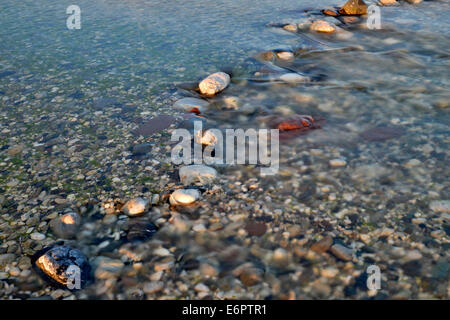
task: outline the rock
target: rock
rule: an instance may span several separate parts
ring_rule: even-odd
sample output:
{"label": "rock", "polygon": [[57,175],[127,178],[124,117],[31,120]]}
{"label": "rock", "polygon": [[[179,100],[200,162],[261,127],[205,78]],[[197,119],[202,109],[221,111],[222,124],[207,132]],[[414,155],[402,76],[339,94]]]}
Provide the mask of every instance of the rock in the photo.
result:
{"label": "rock", "polygon": [[399,127],[375,127],[365,131],[360,134],[362,138],[368,141],[373,142],[377,142],[384,141],[402,136],[405,133],[403,128]]}
{"label": "rock", "polygon": [[379,0],[380,4],[384,6],[392,5],[397,4],[397,1],[395,0]]}
{"label": "rock", "polygon": [[209,292],[209,288],[204,284],[202,283],[198,283],[200,284],[197,284],[194,288],[195,291],[200,292]]}
{"label": "rock", "polygon": [[191,204],[196,201],[200,198],[200,193],[198,190],[194,189],[178,189],[172,193],[169,198],[170,204],[175,205],[187,205]]}
{"label": "rock", "polygon": [[124,267],[124,263],[121,260],[108,258],[108,257],[101,256],[96,258],[94,263],[96,266],[95,275],[96,279],[101,279],[105,280],[108,279],[115,278],[120,275],[121,272]]}
{"label": "rock", "polygon": [[338,13],[333,10],[329,9],[326,9],[322,10],[322,12],[324,15],[333,16],[333,17],[338,16]]}
{"label": "rock", "polygon": [[293,32],[297,31],[297,26],[292,24],[288,24],[284,26],[283,25],[283,29],[287,31],[295,31]]}
{"label": "rock", "polygon": [[311,24],[310,29],[312,31],[324,33],[331,33],[335,32],[336,28],[334,25],[326,21],[322,20],[316,20]]}
{"label": "rock", "polygon": [[75,237],[81,223],[81,217],[77,213],[73,212],[69,212],[50,221],[50,227],[55,235],[61,238],[65,239],[69,239]]}
{"label": "rock", "polygon": [[352,250],[342,245],[338,244],[334,244],[331,248],[330,250],[332,254],[336,256],[338,258],[345,261],[351,261],[352,259]]}
{"label": "rock", "polygon": [[424,0],[406,0],[408,3],[413,4],[418,4],[422,2]]}
{"label": "rock", "polygon": [[153,145],[150,143],[144,143],[142,144],[138,144],[133,146],[131,150],[131,151],[133,154],[134,155],[143,155],[151,151]]}
{"label": "rock", "polygon": [[2,269],[6,268],[4,267],[6,266],[14,261],[15,261],[15,255],[10,253],[5,253],[7,254],[0,254],[0,268]]}
{"label": "rock", "polygon": [[172,116],[168,115],[161,115],[156,117],[155,117],[141,124],[133,133],[136,136],[142,136],[147,137],[152,135],[158,132],[168,128],[171,125],[176,122],[176,118]]}
{"label": "rock", "polygon": [[311,246],[311,250],[317,253],[323,253],[329,250],[333,243],[333,239],[331,237],[327,236],[315,243]]}
{"label": "rock", "polygon": [[346,161],[342,159],[333,159],[329,161],[330,166],[335,167],[342,167],[347,165]]}
{"label": "rock", "polygon": [[263,274],[262,270],[255,268],[246,268],[241,272],[239,277],[242,283],[247,287],[252,286],[262,281],[262,274]]}
{"label": "rock", "polygon": [[125,203],[121,210],[126,214],[130,216],[135,216],[144,213],[144,212],[148,211],[150,204],[149,200],[141,198],[135,198]]}
{"label": "rock", "polygon": [[164,257],[169,256],[173,255],[172,254],[168,249],[160,247],[160,248],[155,249],[153,252],[154,255]]}
{"label": "rock", "polygon": [[289,61],[293,60],[294,58],[294,54],[292,52],[282,51],[276,53],[277,58],[282,60]]}
{"label": "rock", "polygon": [[187,112],[198,113],[203,113],[207,108],[209,104],[207,101],[201,99],[195,98],[187,97],[181,99],[177,101],[173,105],[175,109]]}
{"label": "rock", "polygon": [[430,202],[430,209],[435,212],[444,213],[450,213],[450,200],[435,200]]}
{"label": "rock", "polygon": [[310,80],[310,78],[299,74],[297,73],[288,73],[281,75],[279,78],[280,80],[288,83],[292,83],[309,82]]}
{"label": "rock", "polygon": [[363,0],[350,0],[345,3],[345,4],[340,10],[339,8],[339,13],[345,15],[362,15],[367,14],[367,10],[368,8],[366,4],[365,4]]}
{"label": "rock", "polygon": [[44,234],[36,232],[35,232],[30,235],[30,237],[31,239],[37,241],[41,241],[45,239],[47,237]]}
{"label": "rock", "polygon": [[210,130],[202,131],[204,130],[198,130],[198,131],[194,133],[194,138],[195,142],[206,146],[213,145],[215,145],[219,140],[217,136]]}
{"label": "rock", "polygon": [[153,223],[148,221],[145,219],[138,218],[131,221],[130,222],[128,227],[127,240],[130,241],[144,241],[150,239],[158,230],[158,228]]}
{"label": "rock", "polygon": [[228,96],[230,97],[226,97],[221,101],[223,102],[222,105],[225,109],[230,109],[237,110],[242,104],[239,98],[234,96]]}
{"label": "rock", "polygon": [[203,185],[212,183],[217,176],[217,172],[214,168],[203,165],[191,165],[185,166],[180,168],[179,172],[180,180],[182,184],[187,185],[195,183],[199,183]]}
{"label": "rock", "polygon": [[76,276],[71,276],[71,272],[74,272],[74,268],[78,267],[80,272],[79,276],[80,276],[81,287],[83,287],[89,278],[91,268],[87,259],[81,251],[67,246],[58,246],[48,250],[35,261],[36,266],[50,278],[60,284],[67,286],[68,284],[68,280],[76,279]]}
{"label": "rock", "polygon": [[144,284],[143,291],[147,294],[152,294],[156,293],[160,291],[164,288],[164,286],[163,282],[159,281],[151,281],[153,282],[148,282]]}
{"label": "rock", "polygon": [[222,91],[229,85],[230,81],[230,76],[227,74],[223,72],[218,72],[210,75],[199,83],[199,88],[201,93],[207,96],[213,96]]}
{"label": "rock", "polygon": [[353,24],[357,23],[361,21],[360,18],[359,18],[355,16],[343,16],[341,17],[340,18],[340,19],[343,23],[348,24]]}
{"label": "rock", "polygon": [[6,150],[9,156],[14,156],[18,155],[22,153],[24,149],[24,146],[22,145],[19,145],[12,147]]}
{"label": "rock", "polygon": [[422,164],[422,162],[420,160],[416,159],[411,159],[405,163],[404,166],[406,168],[416,167]]}
{"label": "rock", "polygon": [[267,230],[267,228],[266,224],[262,222],[250,221],[248,221],[244,228],[250,236],[261,236],[265,234]]}
{"label": "rock", "polygon": [[288,265],[289,261],[289,256],[286,250],[282,248],[276,248],[273,253],[272,260],[276,265],[281,267],[285,267]]}

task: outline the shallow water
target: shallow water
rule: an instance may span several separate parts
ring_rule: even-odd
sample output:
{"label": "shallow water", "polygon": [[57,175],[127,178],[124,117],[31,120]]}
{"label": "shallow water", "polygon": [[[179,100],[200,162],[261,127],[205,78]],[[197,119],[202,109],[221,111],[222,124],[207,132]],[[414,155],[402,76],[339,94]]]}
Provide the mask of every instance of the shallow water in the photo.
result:
{"label": "shallow water", "polygon": [[[172,236],[166,229],[156,240],[172,248],[181,261],[191,255],[218,268],[223,276],[213,285],[228,290],[227,278],[234,268],[249,260],[266,271],[268,286],[257,297],[244,290],[236,297],[263,298],[269,295],[284,299],[292,289],[298,298],[339,297],[339,284],[329,284],[335,291],[326,293],[300,289],[313,281],[314,276],[301,277],[302,287],[290,288],[288,274],[301,271],[306,275],[313,271],[300,258],[285,270],[279,266],[271,269],[264,253],[280,246],[293,250],[283,234],[293,225],[300,225],[302,239],[311,240],[330,232],[344,244],[359,237],[354,235],[389,227],[399,233],[385,241],[377,239],[361,245],[363,254],[380,253],[375,260],[402,275],[409,262],[390,261],[392,248],[423,249],[422,271],[404,273],[428,279],[428,288],[410,289],[411,297],[420,298],[421,291],[441,299],[446,294],[438,282],[448,279],[448,273],[441,278],[430,276],[432,268],[448,258],[448,222],[427,206],[431,200],[449,200],[449,122],[450,8],[449,1],[427,1],[415,6],[403,2],[397,7],[381,7],[382,30],[367,30],[363,21],[354,25],[340,25],[343,31],[335,35],[315,34],[308,31],[289,32],[270,25],[302,22],[327,6],[338,6],[342,2],[314,1],[239,1],[80,1],[82,30],[66,30],[66,5],[49,1],[4,1],[0,5],[0,116],[2,177],[0,187],[6,199],[16,203],[13,210],[4,204],[2,221],[29,233],[28,227],[9,223],[30,211],[41,219],[61,207],[43,199],[42,192],[65,198],[73,194],[80,208],[93,199],[104,202],[145,194],[143,184],[154,193],[165,193],[179,182],[159,164],[144,172],[144,168],[152,165],[151,159],[129,162],[128,146],[148,141],[161,146],[154,158],[163,163],[168,149],[162,134],[161,141],[134,137],[131,133],[142,120],[162,113],[177,114],[170,106],[176,97],[197,94],[181,88],[219,70],[233,70],[232,84],[223,94],[209,100],[215,104],[204,115],[217,127],[264,128],[268,115],[288,118],[294,114],[308,114],[325,120],[322,128],[281,143],[280,176],[262,179],[257,168],[242,166],[219,169],[227,188],[222,195],[208,194],[199,214],[182,213],[193,223],[200,222],[209,226],[231,217],[221,234]],[[97,255],[119,256],[118,249],[123,243],[112,242],[123,218],[98,227],[91,216],[76,241],[92,259]],[[313,82],[296,84],[257,80],[258,74],[268,63],[254,58],[258,53],[277,49],[292,51],[297,54],[292,62],[273,61],[274,65],[309,76]],[[239,232],[241,215],[269,223],[268,236],[261,240],[246,239]],[[134,285],[132,280],[125,285],[120,280],[102,289],[100,283],[78,297],[116,297]],[[252,107],[254,111],[226,110],[222,99],[231,96]],[[10,234],[2,228],[3,238],[13,242],[2,247],[2,253],[15,252],[20,231]],[[120,252],[143,252],[161,244],[152,242],[139,247],[126,243]],[[220,250],[235,245],[242,248],[258,247],[234,258]],[[400,284],[384,291],[384,297],[395,297],[406,290]],[[21,156],[8,154],[7,149],[25,143],[27,151]],[[30,254],[55,240],[49,230],[48,243],[30,243]],[[425,227],[416,227],[409,216],[426,217]],[[349,223],[345,216],[358,213],[360,224]],[[345,159],[345,167],[329,166],[332,159]],[[149,279],[143,270],[138,276],[130,272],[126,278]],[[375,128],[380,128],[389,137],[377,140]],[[330,231],[323,223],[337,219],[337,226]],[[359,271],[368,262],[363,259],[354,264]],[[27,290],[27,281],[19,282],[18,288]],[[111,183],[114,174],[122,179],[121,183]],[[274,285],[272,276],[280,279],[283,285]],[[185,276],[174,271],[173,281]],[[257,181],[258,189],[246,192]],[[43,286],[39,282],[31,291],[37,291]],[[96,246],[110,240],[104,249]],[[217,299],[233,294],[215,294]],[[440,230],[438,238],[429,235]],[[195,273],[190,280],[199,282]],[[47,231],[44,224],[36,229]]]}

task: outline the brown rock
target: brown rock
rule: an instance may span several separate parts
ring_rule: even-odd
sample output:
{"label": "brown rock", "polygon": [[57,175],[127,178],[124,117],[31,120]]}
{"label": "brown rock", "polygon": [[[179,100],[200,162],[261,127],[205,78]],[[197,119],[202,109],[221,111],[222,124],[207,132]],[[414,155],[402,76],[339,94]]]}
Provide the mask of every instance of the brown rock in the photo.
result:
{"label": "brown rock", "polygon": [[324,15],[333,16],[333,17],[338,16],[338,13],[333,10],[328,9],[324,9],[323,11],[322,9],[322,12]]}
{"label": "brown rock", "polygon": [[317,253],[323,253],[327,251],[331,246],[333,242],[333,240],[331,237],[327,236],[315,243],[311,246],[311,250]]}
{"label": "brown rock", "polygon": [[335,32],[336,29],[335,26],[328,22],[323,20],[317,20],[312,23],[309,30],[324,33],[331,33]]}
{"label": "brown rock", "polygon": [[339,11],[340,14],[349,15],[362,15],[367,14],[367,10],[368,8],[366,4],[365,4],[363,0],[350,0],[345,3],[345,4]]}
{"label": "brown rock", "polygon": [[330,251],[338,258],[345,261],[349,261],[352,260],[352,250],[344,246],[339,244],[336,244],[331,247]]}
{"label": "brown rock", "polygon": [[260,236],[264,235],[267,230],[267,227],[265,223],[259,222],[249,221],[244,228],[248,233],[251,236]]}
{"label": "brown rock", "polygon": [[242,283],[246,286],[252,286],[258,283],[262,280],[261,274],[262,276],[262,274],[261,270],[254,268],[247,268],[249,269],[244,269],[240,275],[240,279]]}

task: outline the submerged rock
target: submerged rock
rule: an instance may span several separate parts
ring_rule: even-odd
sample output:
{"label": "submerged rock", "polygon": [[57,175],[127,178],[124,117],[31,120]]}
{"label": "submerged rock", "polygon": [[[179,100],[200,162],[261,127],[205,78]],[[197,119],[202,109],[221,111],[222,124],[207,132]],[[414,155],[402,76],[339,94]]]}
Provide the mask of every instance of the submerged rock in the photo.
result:
{"label": "submerged rock", "polygon": [[187,97],[179,100],[174,103],[174,108],[180,110],[187,112],[198,113],[202,113],[205,111],[209,104],[207,101],[201,99],[195,98]]}
{"label": "submerged rock", "polygon": [[336,29],[335,26],[328,22],[323,20],[316,20],[311,24],[310,29],[312,31],[324,33],[331,33],[335,32]]}
{"label": "submerged rock", "polygon": [[303,76],[297,73],[287,73],[282,75],[278,78],[281,80],[288,83],[294,83],[309,82],[310,80],[310,78],[306,76]]}
{"label": "submerged rock", "polygon": [[397,1],[395,0],[379,0],[380,4],[382,4],[384,6],[397,4]]}
{"label": "submerged rock", "polygon": [[352,250],[342,245],[338,244],[335,244],[331,247],[330,251],[338,258],[345,261],[349,261],[352,260]]}
{"label": "submerged rock", "polygon": [[128,229],[127,238],[128,241],[144,241],[150,239],[158,230],[158,228],[152,223],[144,219],[139,219],[138,217],[138,219],[130,221]]}
{"label": "submerged rock", "polygon": [[130,200],[124,204],[121,211],[130,216],[135,216],[143,213],[147,211],[148,211],[150,204],[149,200],[141,198],[137,198]]}
{"label": "submerged rock", "polygon": [[338,13],[333,10],[329,9],[323,9],[322,12],[325,16],[326,15],[335,17],[338,16]]}
{"label": "submerged rock", "polygon": [[367,6],[363,0],[350,0],[345,3],[345,4],[340,10],[339,8],[339,13],[345,15],[362,15],[367,14],[368,7]]}
{"label": "submerged rock", "polygon": [[81,251],[67,246],[58,246],[47,251],[35,261],[36,266],[49,277],[60,284],[67,286],[71,284],[75,285],[77,283],[73,280],[78,277],[75,273],[79,271],[80,286],[83,287],[88,280],[89,279],[91,267],[87,259]]}
{"label": "submerged rock", "polygon": [[276,53],[277,58],[281,60],[290,61],[294,59],[294,54],[291,52],[285,51],[281,51]]}
{"label": "submerged rock", "polygon": [[187,185],[195,183],[205,184],[209,184],[217,177],[217,172],[214,168],[203,165],[191,165],[180,168],[179,172],[180,180],[182,184]]}
{"label": "submerged rock", "polygon": [[450,213],[450,200],[434,200],[436,201],[431,201],[430,205],[430,209],[435,212],[446,213]]}
{"label": "submerged rock", "polygon": [[218,72],[210,75],[199,83],[199,88],[201,93],[207,96],[213,96],[222,91],[229,85],[230,81],[230,76],[227,74],[223,72]]}
{"label": "submerged rock", "polygon": [[69,239],[75,237],[81,223],[81,217],[77,213],[73,212],[68,212],[61,216],[54,219],[50,222],[50,227],[55,235],[61,238],[65,239]]}
{"label": "submerged rock", "polygon": [[169,200],[172,205],[188,205],[196,201],[200,198],[200,193],[198,190],[194,189],[178,189],[171,194]]}

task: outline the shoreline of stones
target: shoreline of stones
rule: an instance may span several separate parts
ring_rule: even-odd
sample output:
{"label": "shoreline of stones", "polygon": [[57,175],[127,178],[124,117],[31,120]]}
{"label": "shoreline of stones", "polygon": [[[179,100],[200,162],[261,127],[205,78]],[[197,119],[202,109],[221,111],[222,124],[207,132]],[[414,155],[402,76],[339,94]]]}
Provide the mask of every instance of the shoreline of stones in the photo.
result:
{"label": "shoreline of stones", "polygon": [[[70,274],[67,270],[72,266],[77,266],[81,274],[81,285],[83,286],[89,281],[91,270],[88,258],[79,250],[66,245],[45,248],[36,254],[33,263],[53,283],[66,286],[69,282]],[[180,167],[179,172],[180,183],[185,187],[177,189],[171,193],[168,200],[171,206],[190,206],[201,198],[201,192],[191,186],[206,186],[212,183],[217,177],[218,173],[214,168],[204,165],[195,164]],[[71,210],[50,221],[51,229],[55,235],[62,239],[70,239],[75,236],[81,223],[81,218],[79,214]],[[340,8],[320,10],[321,14],[335,18],[342,18],[345,24],[355,22],[355,17],[366,15],[368,7],[363,0],[349,0]],[[222,92],[229,86],[231,79],[230,75],[224,72],[217,72],[208,76],[199,82],[197,90],[203,98],[211,98]],[[137,217],[149,211],[150,207],[159,203],[159,195],[154,194],[151,200],[139,197],[127,201],[119,210],[130,217]],[[303,31],[307,28],[312,32],[323,33],[329,33],[342,32],[343,30],[333,23],[321,19],[312,21],[308,26],[302,25],[286,24],[278,26],[285,30],[294,32]],[[348,262],[352,259],[352,250],[340,244],[334,244],[331,238],[326,237],[312,245],[311,249],[318,252],[328,251],[338,258]],[[189,113],[200,114],[206,110],[210,103],[203,99],[191,97],[185,97],[176,101],[172,107],[178,110]],[[290,72],[286,69],[280,67],[287,72],[278,76],[276,80],[291,84],[309,82],[310,78],[295,72]],[[293,52],[284,51],[262,52],[260,59],[267,61],[277,58],[284,61],[292,61],[295,57]],[[430,208],[434,211],[449,212],[450,201],[442,200],[438,200],[430,202]],[[379,0],[378,3],[384,6],[397,5],[397,0]],[[31,239],[38,241],[43,239],[44,235],[37,233],[32,233]],[[404,0],[415,5],[423,0]]]}

